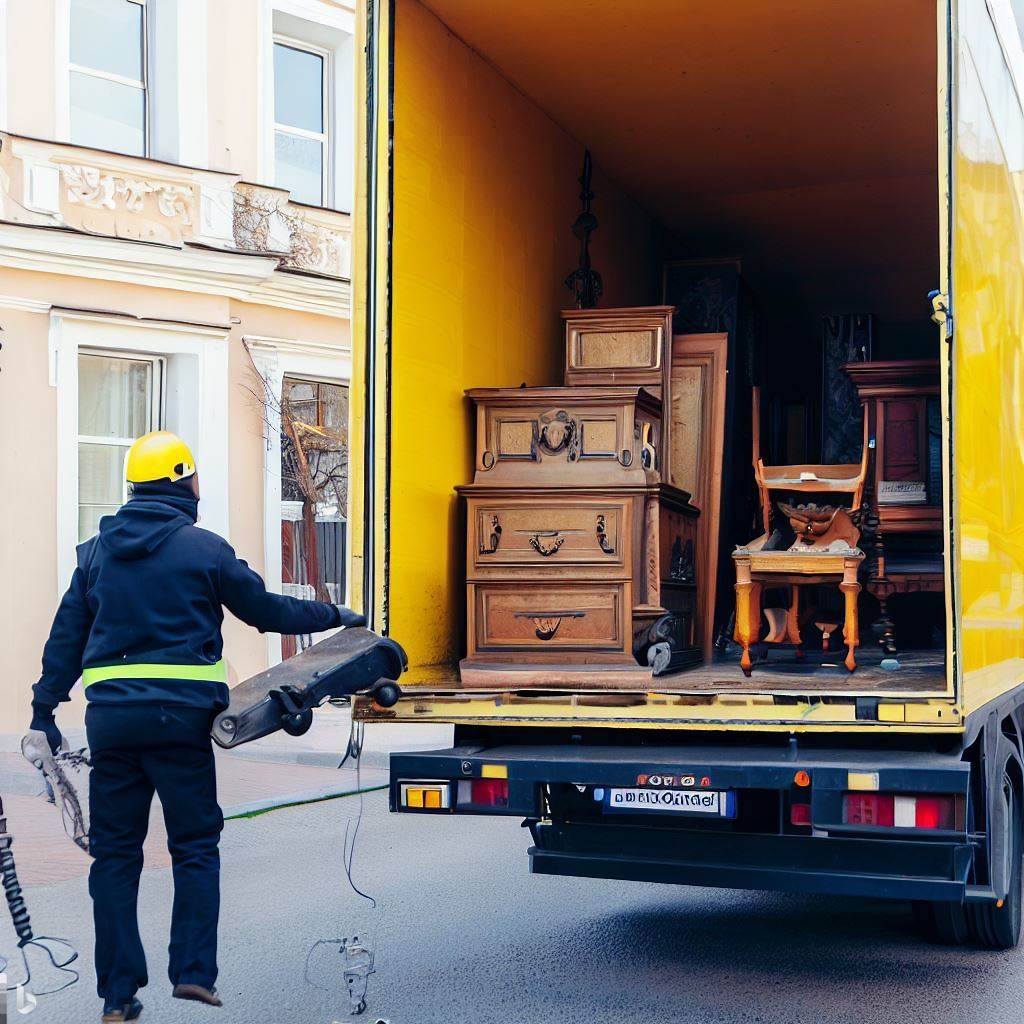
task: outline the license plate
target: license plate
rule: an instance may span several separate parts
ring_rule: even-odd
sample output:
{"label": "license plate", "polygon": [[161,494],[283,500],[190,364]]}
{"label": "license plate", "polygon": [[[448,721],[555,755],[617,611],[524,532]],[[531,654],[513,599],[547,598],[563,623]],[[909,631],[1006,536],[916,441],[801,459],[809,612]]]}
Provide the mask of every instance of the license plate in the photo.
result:
{"label": "license plate", "polygon": [[735,791],[681,790],[672,790],[637,788],[611,788],[605,792],[604,808],[607,813],[640,813],[663,812],[726,818],[734,818],[736,814]]}

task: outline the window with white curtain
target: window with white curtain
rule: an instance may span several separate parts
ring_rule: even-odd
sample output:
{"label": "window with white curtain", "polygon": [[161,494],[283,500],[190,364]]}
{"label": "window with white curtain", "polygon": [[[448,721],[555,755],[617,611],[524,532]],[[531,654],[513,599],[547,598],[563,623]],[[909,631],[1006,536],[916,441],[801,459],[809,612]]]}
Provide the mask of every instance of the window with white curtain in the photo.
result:
{"label": "window with white curtain", "polygon": [[147,13],[145,0],[70,0],[70,130],[72,143],[144,157],[148,152],[147,44]]}
{"label": "window with white curtain", "polygon": [[78,542],[95,535],[101,517],[115,512],[125,499],[124,462],[129,448],[136,437],[162,426],[162,392],[163,360],[152,357],[81,351],[78,357]]}
{"label": "window with white curtain", "polygon": [[325,205],[330,177],[329,116],[330,73],[330,52],[279,37],[274,44],[274,161],[276,184],[290,191],[292,200],[318,206]]}

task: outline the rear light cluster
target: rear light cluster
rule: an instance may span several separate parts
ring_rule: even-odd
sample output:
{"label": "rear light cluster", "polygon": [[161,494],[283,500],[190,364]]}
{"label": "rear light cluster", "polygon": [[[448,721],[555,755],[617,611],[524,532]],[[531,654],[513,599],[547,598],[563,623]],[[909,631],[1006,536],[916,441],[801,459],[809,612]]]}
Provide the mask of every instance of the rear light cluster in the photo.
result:
{"label": "rear light cluster", "polygon": [[478,778],[470,780],[460,780],[458,788],[458,805],[471,805],[475,807],[508,807],[508,779],[490,778]]}
{"label": "rear light cluster", "polygon": [[858,793],[845,793],[844,804],[844,823],[853,825],[941,830],[951,830],[955,828],[956,809],[955,798],[951,795],[910,795],[886,793]]}
{"label": "rear light cluster", "polygon": [[[447,780],[409,780],[399,783],[399,804],[403,809],[432,811],[452,809],[453,786]],[[458,806],[474,809],[495,808],[507,808],[509,801],[509,787],[507,778],[477,778],[458,780],[455,800]]]}

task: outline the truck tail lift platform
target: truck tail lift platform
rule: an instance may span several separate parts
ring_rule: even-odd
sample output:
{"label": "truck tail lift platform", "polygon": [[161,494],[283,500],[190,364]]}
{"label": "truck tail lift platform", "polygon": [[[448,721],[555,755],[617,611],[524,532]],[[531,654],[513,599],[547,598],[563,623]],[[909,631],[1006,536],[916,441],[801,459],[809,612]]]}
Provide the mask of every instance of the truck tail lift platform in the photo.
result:
{"label": "truck tail lift platform", "polygon": [[396,704],[401,694],[396,681],[407,666],[407,658],[400,645],[365,628],[347,628],[303,651],[299,654],[237,685],[230,691],[230,706],[216,718],[211,736],[222,748],[233,748],[282,729],[290,735],[301,736],[311,727],[314,709],[329,700],[365,693],[381,708]]}

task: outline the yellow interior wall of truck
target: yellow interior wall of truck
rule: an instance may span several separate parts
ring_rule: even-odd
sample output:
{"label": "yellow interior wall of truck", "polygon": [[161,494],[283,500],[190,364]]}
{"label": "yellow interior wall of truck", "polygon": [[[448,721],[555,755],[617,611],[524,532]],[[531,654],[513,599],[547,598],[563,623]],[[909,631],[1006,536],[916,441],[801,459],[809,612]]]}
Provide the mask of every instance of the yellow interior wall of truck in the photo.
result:
{"label": "yellow interior wall of truck", "polygon": [[1020,341],[1024,312],[1024,234],[1022,230],[1022,192],[1024,168],[1024,117],[985,0],[959,0],[957,7],[953,252],[954,374],[954,552],[959,569],[956,599],[960,616],[957,647],[967,711],[1024,680],[1024,352]]}
{"label": "yellow interior wall of truck", "polygon": [[[453,487],[472,478],[474,438],[464,390],[469,387],[559,383],[562,363],[559,310],[572,304],[563,279],[577,264],[578,246],[569,229],[577,212],[583,147],[416,0],[398,0],[395,8],[394,158],[389,631],[407,648],[412,666],[452,663],[462,654],[464,529]],[[593,242],[593,260],[605,279],[605,305],[650,303],[659,300],[657,259],[649,218],[607,180],[597,173],[595,211],[601,223]]]}

